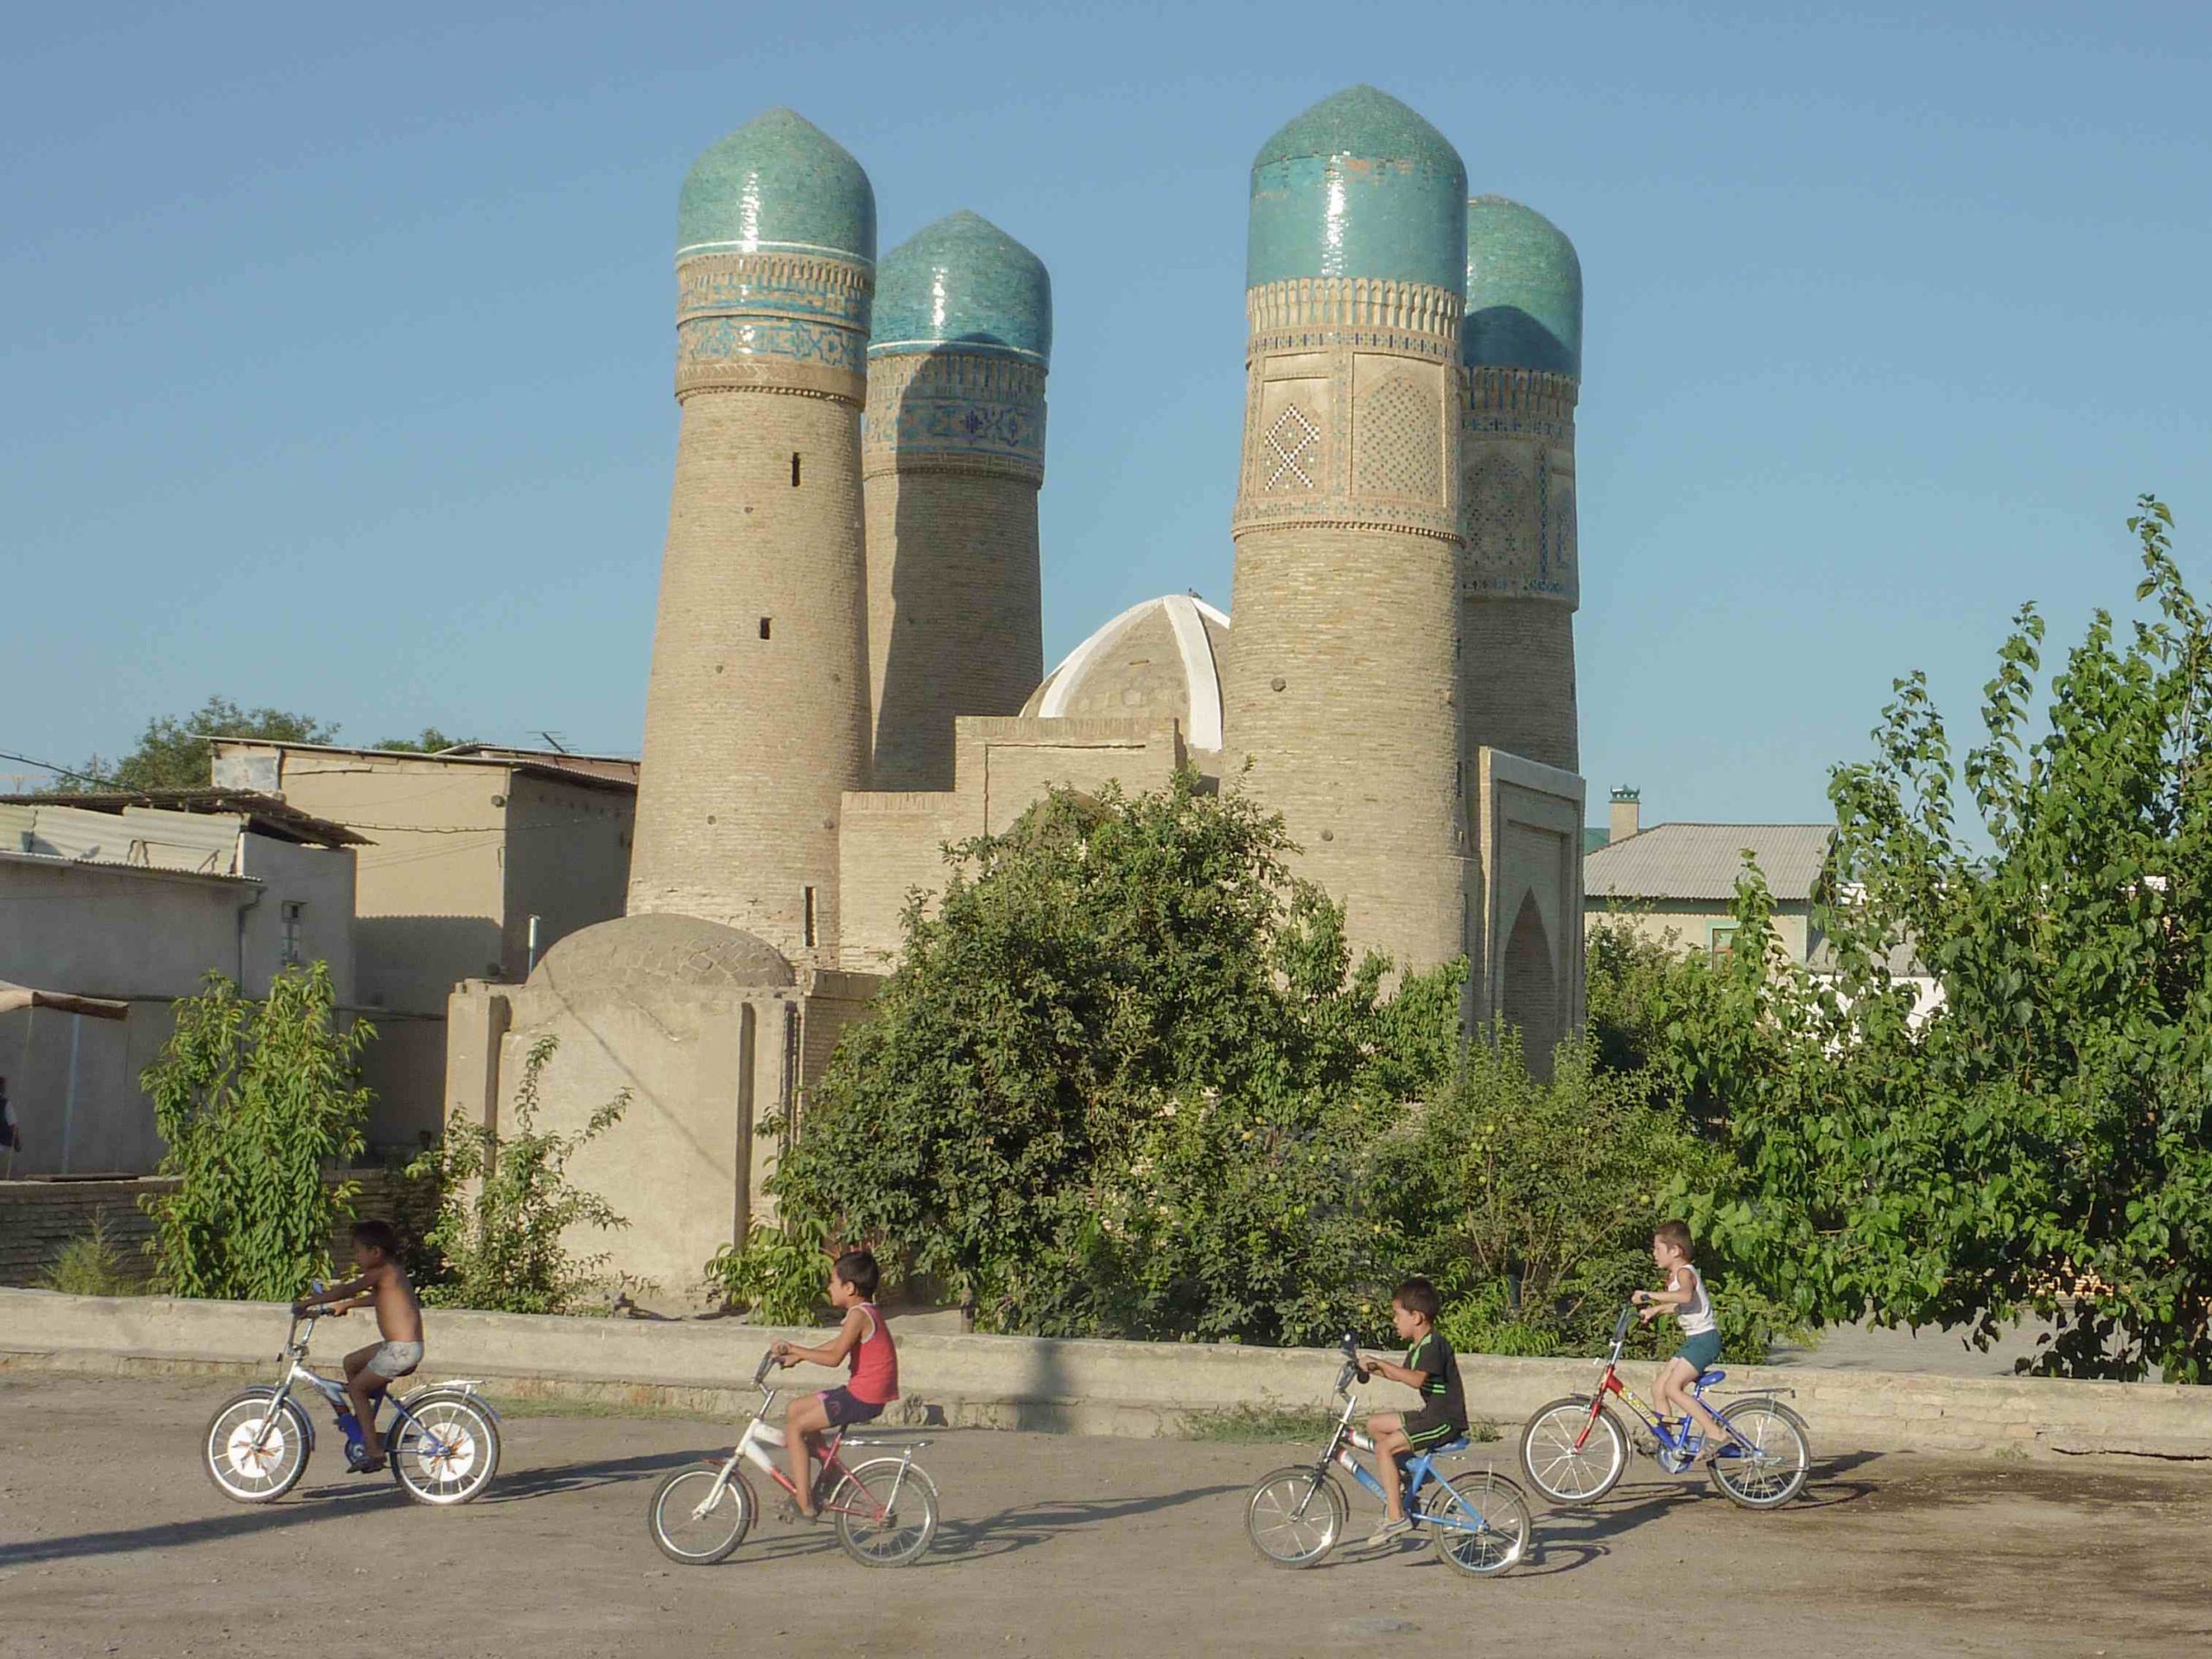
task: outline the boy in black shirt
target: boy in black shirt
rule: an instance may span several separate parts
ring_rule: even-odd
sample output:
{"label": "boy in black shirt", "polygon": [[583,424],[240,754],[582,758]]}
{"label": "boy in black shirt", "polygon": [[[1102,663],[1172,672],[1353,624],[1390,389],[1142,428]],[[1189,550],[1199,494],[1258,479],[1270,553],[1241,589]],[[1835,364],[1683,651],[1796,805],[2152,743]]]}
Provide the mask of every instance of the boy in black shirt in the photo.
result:
{"label": "boy in black shirt", "polygon": [[1374,1444],[1376,1478],[1384,1490],[1385,1517],[1368,1541],[1370,1545],[1382,1544],[1410,1530],[1411,1523],[1404,1514],[1398,1457],[1428,1452],[1466,1434],[1468,1427],[1461,1377],[1453,1351],[1434,1326],[1440,1310],[1440,1297],[1433,1284],[1415,1277],[1402,1283],[1393,1294],[1392,1309],[1395,1331],[1410,1344],[1403,1364],[1363,1357],[1359,1362],[1363,1376],[1382,1376],[1414,1389],[1422,1395],[1421,1406],[1410,1414],[1384,1413],[1371,1416],[1367,1427]]}

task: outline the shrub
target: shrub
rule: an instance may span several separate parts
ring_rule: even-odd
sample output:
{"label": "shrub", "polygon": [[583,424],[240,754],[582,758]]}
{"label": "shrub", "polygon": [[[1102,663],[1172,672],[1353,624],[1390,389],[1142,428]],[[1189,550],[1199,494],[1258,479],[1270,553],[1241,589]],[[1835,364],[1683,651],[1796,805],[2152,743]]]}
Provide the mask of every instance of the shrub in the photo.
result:
{"label": "shrub", "polygon": [[568,1179],[567,1166],[578,1151],[620,1122],[630,1098],[627,1090],[592,1114],[582,1130],[565,1136],[536,1129],[543,1074],[556,1053],[558,1040],[547,1036],[531,1047],[514,1101],[501,1120],[508,1130],[501,1135],[455,1112],[441,1140],[409,1166],[410,1176],[435,1179],[442,1195],[437,1220],[423,1242],[441,1265],[422,1294],[432,1305],[512,1313],[567,1313],[605,1283],[606,1253],[578,1256],[566,1244],[569,1230],[581,1225],[613,1230],[628,1225],[600,1196],[576,1188]]}
{"label": "shrub", "polygon": [[760,1223],[753,1225],[744,1243],[725,1245],[706,1266],[707,1289],[726,1305],[747,1310],[754,1323],[785,1325],[813,1324],[824,1303],[827,1275],[833,1256],[819,1229],[804,1224],[779,1227]]}
{"label": "shrub", "polygon": [[52,1265],[40,1278],[41,1287],[69,1294],[106,1297],[149,1294],[153,1287],[141,1262],[133,1262],[112,1237],[105,1208],[95,1210],[89,1230],[67,1241]]}
{"label": "shrub", "polygon": [[160,1057],[142,1077],[167,1147],[161,1170],[180,1180],[176,1192],[141,1200],[156,1226],[154,1251],[160,1275],[171,1292],[190,1297],[287,1300],[329,1268],[329,1243],[340,1216],[350,1213],[355,1183],[326,1184],[326,1169],[343,1166],[361,1151],[370,1097],[355,1076],[358,1055],[373,1033],[365,1023],[340,1027],[327,967],[319,963],[277,974],[264,1001],[245,1000],[228,978],[210,973],[206,993],[175,1004],[174,1030]]}

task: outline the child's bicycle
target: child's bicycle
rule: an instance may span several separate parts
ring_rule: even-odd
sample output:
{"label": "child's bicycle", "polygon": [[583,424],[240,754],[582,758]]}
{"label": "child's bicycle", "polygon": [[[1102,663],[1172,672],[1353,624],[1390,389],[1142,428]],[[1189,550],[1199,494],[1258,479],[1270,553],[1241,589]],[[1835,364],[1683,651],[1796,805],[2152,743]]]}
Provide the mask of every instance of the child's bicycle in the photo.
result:
{"label": "child's bicycle", "polygon": [[[211,1478],[224,1496],[239,1503],[264,1503],[281,1498],[300,1481],[316,1440],[312,1421],[293,1390],[302,1385],[329,1405],[346,1440],[347,1465],[359,1473],[365,1450],[345,1386],[310,1369],[305,1359],[316,1310],[294,1316],[280,1358],[288,1366],[276,1385],[247,1389],[226,1402],[213,1417],[203,1443],[203,1462]],[[403,1397],[389,1396],[393,1416],[383,1439],[390,1471],[410,1500],[442,1507],[468,1502],[480,1493],[497,1471],[501,1451],[498,1414],[468,1379],[417,1388]]]}
{"label": "child's bicycle", "polygon": [[[1694,1418],[1671,1423],[1622,1382],[1618,1370],[1636,1310],[1622,1310],[1596,1392],[1568,1395],[1540,1407],[1525,1425],[1521,1451],[1522,1469],[1531,1484],[1556,1503],[1592,1503],[1613,1489],[1624,1474],[1632,1444],[1606,1401],[1616,1395],[1641,1422],[1649,1437],[1637,1446],[1670,1473],[1681,1473],[1698,1457],[1703,1441]],[[1810,1458],[1808,1433],[1802,1417],[1769,1395],[1751,1395],[1713,1412],[1729,1427],[1733,1440],[1709,1464],[1713,1479],[1728,1498],[1743,1508],[1777,1509],[1799,1494],[1808,1478]],[[1711,1369],[1694,1380],[1691,1390],[1698,1398],[1725,1378],[1726,1372]]]}
{"label": "child's bicycle", "polygon": [[[1351,1456],[1352,1450],[1373,1451],[1370,1437],[1352,1427],[1354,1382],[1362,1380],[1355,1344],[1348,1335],[1342,1343],[1344,1362],[1335,1387],[1344,1407],[1326,1444],[1313,1464],[1281,1468],[1263,1477],[1251,1490],[1245,1505],[1248,1535],[1259,1553],[1274,1565],[1298,1569],[1316,1566],[1340,1542],[1349,1519],[1349,1501],[1331,1465],[1339,1465],[1372,1495],[1383,1496],[1379,1481]],[[1402,1461],[1403,1497],[1408,1518],[1427,1529],[1437,1555],[1458,1572],[1479,1576],[1497,1575],[1527,1558],[1534,1528],[1528,1503],[1514,1483],[1488,1470],[1449,1477],[1434,1467],[1434,1459],[1465,1451],[1470,1443],[1464,1438]]]}
{"label": "child's bicycle", "polygon": [[[853,1560],[868,1567],[909,1565],[927,1551],[938,1522],[938,1495],[931,1479],[912,1458],[928,1440],[892,1441],[867,1439],[833,1430],[821,1451],[822,1465],[814,1487],[821,1514],[834,1516],[838,1541]],[[709,1565],[724,1560],[744,1541],[759,1511],[759,1500],[742,1465],[748,1459],[795,1500],[798,1491],[772,1453],[786,1446],[784,1431],[765,1421],[778,1393],[765,1380],[776,1361],[772,1351],[764,1356],[752,1380],[763,1399],[728,1457],[676,1471],[659,1483],[648,1508],[648,1527],[657,1546],[671,1559],[687,1565]],[[898,1446],[899,1455],[880,1457],[849,1467],[840,1456],[842,1447]]]}

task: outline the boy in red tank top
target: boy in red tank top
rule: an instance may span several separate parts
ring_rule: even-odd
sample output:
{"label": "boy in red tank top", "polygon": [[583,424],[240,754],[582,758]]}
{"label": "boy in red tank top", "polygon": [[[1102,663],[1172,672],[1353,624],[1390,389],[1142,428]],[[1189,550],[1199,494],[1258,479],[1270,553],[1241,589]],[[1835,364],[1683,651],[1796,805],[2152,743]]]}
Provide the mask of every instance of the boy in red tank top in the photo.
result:
{"label": "boy in red tank top", "polygon": [[830,1368],[848,1362],[850,1373],[848,1383],[795,1401],[787,1411],[785,1425],[790,1471],[801,1516],[810,1521],[817,1516],[810,1471],[817,1438],[826,1428],[841,1428],[872,1421],[898,1395],[897,1357],[893,1338],[873,1300],[880,1282],[880,1268],[869,1250],[846,1251],[834,1262],[828,1284],[829,1300],[844,1316],[836,1336],[827,1344],[809,1348],[779,1340],[771,1350],[785,1368],[804,1362]]}

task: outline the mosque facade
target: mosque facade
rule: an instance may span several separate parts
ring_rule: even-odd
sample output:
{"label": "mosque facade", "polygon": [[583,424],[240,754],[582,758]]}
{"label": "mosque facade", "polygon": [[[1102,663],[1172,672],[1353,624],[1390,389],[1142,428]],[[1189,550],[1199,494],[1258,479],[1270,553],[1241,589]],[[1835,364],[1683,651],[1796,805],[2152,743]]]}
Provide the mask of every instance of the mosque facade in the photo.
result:
{"label": "mosque facade", "polygon": [[451,1007],[448,1104],[493,1124],[534,1044],[561,1039],[540,1108],[554,1128],[629,1090],[625,1124],[578,1167],[633,1224],[605,1241],[626,1270],[677,1290],[770,1206],[760,1187],[803,1096],[897,956],[908,894],[943,887],[945,844],[1008,827],[1051,787],[1154,789],[1185,766],[1284,815],[1304,873],[1344,905],[1351,941],[1414,971],[1465,955],[1468,1021],[1511,1020],[1540,1064],[1581,1014],[1580,827],[1572,618],[1579,600],[1573,431],[1580,370],[1581,278],[1572,244],[1530,208],[1468,191],[1465,164],[1438,129],[1399,101],[1360,86],[1308,109],[1264,145],[1251,170],[1247,271],[1247,384],[1230,612],[1177,594],[1126,609],[1044,672],[1037,498],[1043,481],[1052,321],[1049,273],[1031,251],[972,212],[938,220],[877,260],[874,190],[856,160],[796,113],[772,110],[709,149],[685,180],[678,210],[676,393],[682,410],[647,706],[627,915],[561,940],[523,986],[467,982]]}

